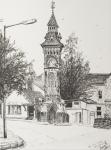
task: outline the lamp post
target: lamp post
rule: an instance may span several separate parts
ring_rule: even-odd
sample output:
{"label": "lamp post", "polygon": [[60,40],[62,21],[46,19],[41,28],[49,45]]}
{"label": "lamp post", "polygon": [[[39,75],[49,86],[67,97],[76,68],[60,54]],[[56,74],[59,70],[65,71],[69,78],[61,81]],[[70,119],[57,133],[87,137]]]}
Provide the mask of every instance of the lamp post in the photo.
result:
{"label": "lamp post", "polygon": [[[4,69],[5,67],[5,54],[6,48],[5,44],[6,38],[6,29],[9,28],[20,25],[28,25],[36,23],[38,21],[36,19],[32,19],[30,20],[26,20],[19,23],[14,24],[10,25],[6,25],[8,26],[4,25]],[[7,138],[7,134],[6,123],[6,97],[4,97],[3,100],[3,134],[4,138]],[[4,90],[6,90],[7,86],[4,82]]]}

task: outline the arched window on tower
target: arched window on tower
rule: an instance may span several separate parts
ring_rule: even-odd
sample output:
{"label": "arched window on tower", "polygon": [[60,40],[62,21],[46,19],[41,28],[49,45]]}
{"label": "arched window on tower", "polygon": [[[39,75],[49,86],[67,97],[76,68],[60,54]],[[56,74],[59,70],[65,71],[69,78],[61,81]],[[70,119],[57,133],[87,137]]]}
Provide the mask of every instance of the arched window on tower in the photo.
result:
{"label": "arched window on tower", "polygon": [[48,75],[48,83],[49,87],[54,87],[55,85],[55,76],[53,72],[50,72]]}

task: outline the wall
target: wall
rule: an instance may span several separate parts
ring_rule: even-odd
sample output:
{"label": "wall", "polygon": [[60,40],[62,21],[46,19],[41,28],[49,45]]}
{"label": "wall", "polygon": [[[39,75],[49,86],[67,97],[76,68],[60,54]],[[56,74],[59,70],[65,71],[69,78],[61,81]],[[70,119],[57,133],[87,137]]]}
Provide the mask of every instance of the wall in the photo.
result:
{"label": "wall", "polygon": [[106,80],[105,87],[105,100],[111,102],[111,76]]}
{"label": "wall", "polygon": [[23,119],[27,118],[27,106],[23,107],[25,106],[21,106],[21,114],[8,114],[8,106],[6,106],[6,116],[10,118],[25,118]]}
{"label": "wall", "polygon": [[79,118],[78,113],[81,113],[82,115],[82,110],[80,109],[68,109],[66,110],[69,115],[69,123],[74,124],[75,123],[79,123]]}
{"label": "wall", "polygon": [[[104,103],[106,91],[105,93],[105,85],[101,84],[103,85],[94,85],[92,89],[91,88],[92,93],[90,99],[91,99],[96,102],[99,103]],[[98,93],[99,90],[102,91],[102,98],[100,100]]]}

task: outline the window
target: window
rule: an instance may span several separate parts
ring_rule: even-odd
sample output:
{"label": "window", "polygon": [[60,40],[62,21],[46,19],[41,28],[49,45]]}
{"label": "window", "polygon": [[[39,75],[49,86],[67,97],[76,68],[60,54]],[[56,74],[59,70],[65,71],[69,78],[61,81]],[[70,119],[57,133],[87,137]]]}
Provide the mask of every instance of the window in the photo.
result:
{"label": "window", "polygon": [[56,80],[55,82],[55,88],[56,86]]}
{"label": "window", "polygon": [[72,107],[72,102],[66,102],[66,107]]}
{"label": "window", "polygon": [[75,100],[74,105],[79,105],[79,103],[80,102],[76,101]]}
{"label": "window", "polygon": [[47,77],[47,71],[45,71],[45,77]]}
{"label": "window", "polygon": [[100,89],[98,92],[99,99],[102,99],[102,91]]}
{"label": "window", "polygon": [[2,114],[2,105],[0,103],[0,114]]}
{"label": "window", "polygon": [[101,115],[101,107],[97,107],[97,117],[100,117]]}
{"label": "window", "polygon": [[8,114],[10,114],[10,104],[8,107]]}
{"label": "window", "polygon": [[21,106],[17,106],[17,114],[21,114]]}
{"label": "window", "polygon": [[83,122],[82,121],[82,116],[80,111],[79,113],[79,123]]}
{"label": "window", "polygon": [[11,115],[17,114],[21,114],[21,106],[19,105],[9,105],[8,108],[8,114],[13,114]]}
{"label": "window", "polygon": [[54,87],[55,85],[55,76],[53,72],[50,72],[48,75],[48,81],[49,85],[47,86],[51,87]]}

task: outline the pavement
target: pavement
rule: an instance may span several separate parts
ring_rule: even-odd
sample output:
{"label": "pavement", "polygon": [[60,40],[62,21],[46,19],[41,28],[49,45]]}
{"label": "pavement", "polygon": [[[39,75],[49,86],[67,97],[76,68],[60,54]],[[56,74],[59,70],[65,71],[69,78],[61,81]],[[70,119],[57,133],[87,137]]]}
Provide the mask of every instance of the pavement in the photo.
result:
{"label": "pavement", "polygon": [[8,131],[7,134],[7,138],[3,138],[3,133],[1,129],[1,126],[0,129],[0,150],[4,150],[9,149],[16,148],[20,147],[24,145],[24,140],[18,136],[14,134],[12,133],[14,132]]}
{"label": "pavement", "polygon": [[[110,147],[111,141],[111,130],[101,129],[97,129],[92,127],[80,125],[69,125],[61,126],[63,125],[57,126],[59,125],[53,125],[45,123],[39,123],[35,120],[22,120],[18,119],[18,120],[11,119],[7,119],[7,124],[8,130],[12,131],[15,134],[21,137],[25,142],[25,146],[19,149],[24,150],[100,150],[100,147],[102,147],[101,150],[111,150],[111,145]],[[105,148],[106,146],[107,148],[107,149]],[[0,121],[1,123],[1,119]]]}

